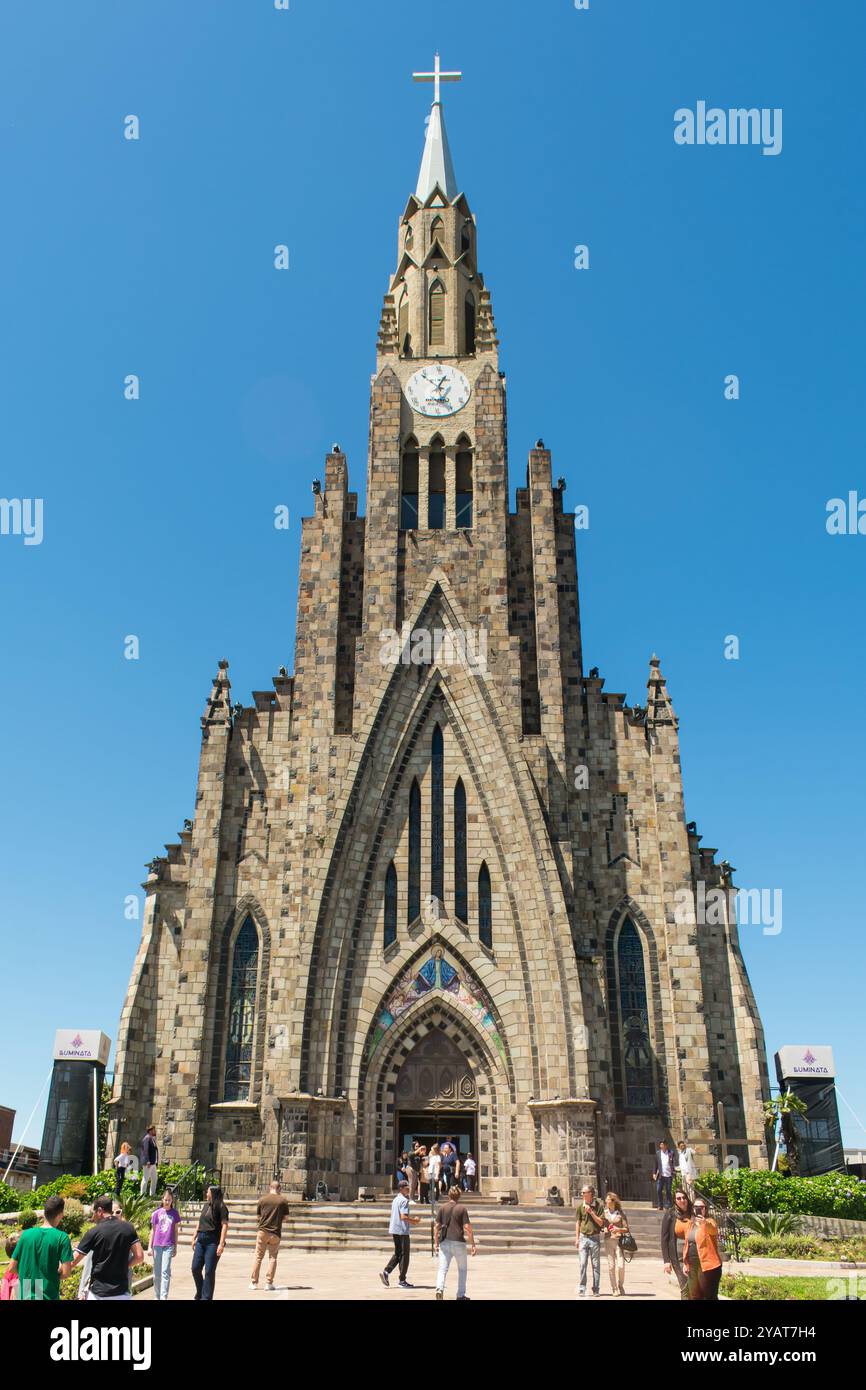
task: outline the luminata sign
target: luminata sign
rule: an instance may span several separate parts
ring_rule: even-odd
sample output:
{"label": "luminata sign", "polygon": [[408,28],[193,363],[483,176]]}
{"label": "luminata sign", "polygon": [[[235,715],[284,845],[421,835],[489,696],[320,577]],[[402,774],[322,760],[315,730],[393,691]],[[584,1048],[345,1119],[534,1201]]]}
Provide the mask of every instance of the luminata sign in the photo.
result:
{"label": "luminata sign", "polygon": [[830,1078],[835,1076],[835,1069],[832,1048],[828,1046],[819,1046],[788,1046],[781,1048],[777,1054],[779,1073],[783,1079],[806,1078]]}
{"label": "luminata sign", "polygon": [[55,1033],[53,1059],[67,1061],[74,1060],[93,1062],[107,1064],[111,1044],[110,1040],[102,1031],[86,1030],[62,1029]]}

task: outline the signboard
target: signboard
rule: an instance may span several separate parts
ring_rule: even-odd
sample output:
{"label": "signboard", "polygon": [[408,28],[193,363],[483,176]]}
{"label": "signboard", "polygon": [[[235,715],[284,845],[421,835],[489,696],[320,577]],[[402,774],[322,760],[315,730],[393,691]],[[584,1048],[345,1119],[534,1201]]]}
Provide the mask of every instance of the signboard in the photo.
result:
{"label": "signboard", "polygon": [[66,1029],[59,1029],[55,1035],[53,1057],[55,1061],[83,1061],[99,1063],[103,1065],[107,1064],[111,1041],[102,1031]]}
{"label": "signboard", "polygon": [[832,1048],[828,1046],[787,1046],[780,1049],[776,1055],[777,1075],[784,1080],[798,1078],[831,1079],[835,1076]]}

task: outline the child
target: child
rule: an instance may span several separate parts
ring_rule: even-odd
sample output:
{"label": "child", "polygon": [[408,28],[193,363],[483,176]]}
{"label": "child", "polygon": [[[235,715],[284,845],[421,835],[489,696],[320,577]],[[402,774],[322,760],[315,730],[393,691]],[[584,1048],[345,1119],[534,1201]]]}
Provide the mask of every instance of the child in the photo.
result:
{"label": "child", "polygon": [[[0,1301],[10,1301],[16,1298],[18,1282],[17,1270],[13,1270],[8,1265],[0,1281]],[[13,1259],[18,1239],[17,1234],[6,1239],[5,1246],[5,1252],[8,1259]]]}

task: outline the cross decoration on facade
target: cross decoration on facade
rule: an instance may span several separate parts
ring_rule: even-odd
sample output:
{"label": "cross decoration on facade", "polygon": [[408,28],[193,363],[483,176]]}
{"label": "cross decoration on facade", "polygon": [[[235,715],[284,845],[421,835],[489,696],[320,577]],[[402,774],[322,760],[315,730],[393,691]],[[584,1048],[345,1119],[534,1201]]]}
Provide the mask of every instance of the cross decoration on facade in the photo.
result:
{"label": "cross decoration on facade", "polygon": [[433,72],[416,72],[411,75],[416,82],[434,82],[434,104],[440,104],[440,82],[461,80],[462,72],[443,72],[440,67],[440,55],[436,51]]}

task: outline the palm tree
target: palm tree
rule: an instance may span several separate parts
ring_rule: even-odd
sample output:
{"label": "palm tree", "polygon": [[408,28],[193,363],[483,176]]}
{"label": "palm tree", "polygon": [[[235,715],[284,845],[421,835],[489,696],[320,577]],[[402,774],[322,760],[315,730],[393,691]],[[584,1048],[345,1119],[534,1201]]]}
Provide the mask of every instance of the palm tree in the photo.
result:
{"label": "palm tree", "polygon": [[784,1137],[791,1174],[796,1175],[799,1169],[798,1141],[796,1131],[796,1117],[807,1113],[808,1108],[805,1102],[794,1094],[789,1087],[785,1092],[765,1102],[763,1107],[765,1123],[775,1142],[775,1151],[771,1171],[776,1171],[778,1162],[780,1141]]}

